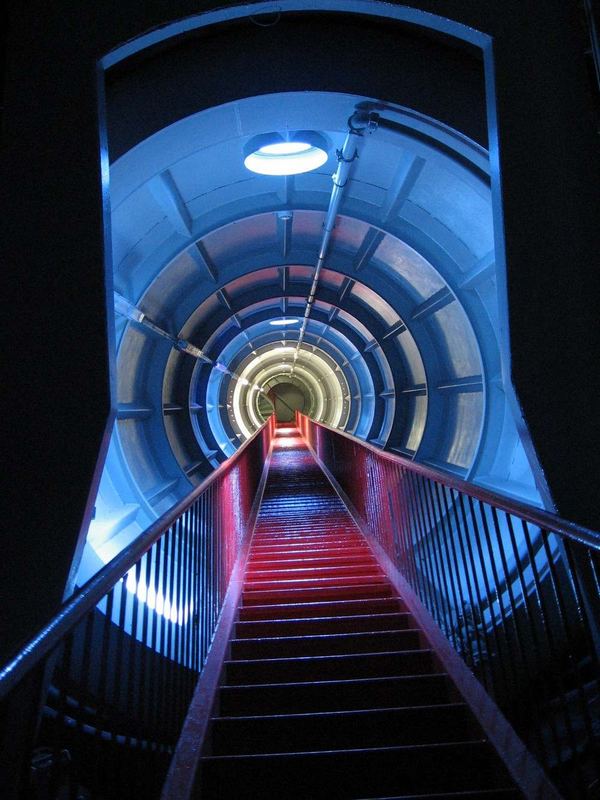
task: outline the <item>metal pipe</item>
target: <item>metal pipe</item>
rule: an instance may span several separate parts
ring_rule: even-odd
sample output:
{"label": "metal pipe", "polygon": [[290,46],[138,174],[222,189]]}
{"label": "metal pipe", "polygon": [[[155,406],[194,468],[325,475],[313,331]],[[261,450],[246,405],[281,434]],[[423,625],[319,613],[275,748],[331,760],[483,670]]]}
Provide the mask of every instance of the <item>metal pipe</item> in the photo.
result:
{"label": "metal pipe", "polygon": [[315,298],[320,273],[325,261],[332,233],[335,227],[335,221],[343,195],[345,187],[349,179],[354,162],[359,156],[359,152],[364,141],[364,134],[373,132],[377,128],[379,116],[373,111],[356,110],[348,121],[348,131],[341,150],[336,151],[338,162],[338,167],[332,178],[333,184],[328,207],[323,227],[323,235],[314,272],[312,284],[307,298],[307,302],[292,365],[292,375],[297,360]]}
{"label": "metal pipe", "polygon": [[[117,292],[114,291],[115,312],[128,319],[144,326],[163,338],[171,342],[174,348],[195,358],[213,366],[223,372],[225,372],[237,380],[245,380],[235,372],[229,370],[226,366],[215,361],[204,353],[201,349],[184,339],[180,339],[170,334],[155,323],[133,304]],[[264,394],[264,389],[257,387],[260,392]]]}

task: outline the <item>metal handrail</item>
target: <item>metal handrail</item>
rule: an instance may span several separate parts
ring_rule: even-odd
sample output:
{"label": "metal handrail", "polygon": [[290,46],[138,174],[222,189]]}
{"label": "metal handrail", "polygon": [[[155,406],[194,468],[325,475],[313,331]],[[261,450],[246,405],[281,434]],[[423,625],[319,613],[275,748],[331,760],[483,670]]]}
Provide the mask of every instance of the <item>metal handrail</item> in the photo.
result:
{"label": "metal handrail", "polygon": [[351,441],[372,452],[379,458],[401,465],[424,477],[444,484],[448,487],[469,495],[475,499],[492,505],[501,510],[519,517],[539,527],[550,530],[594,549],[600,551],[600,532],[596,531],[566,520],[555,513],[537,507],[522,501],[515,500],[481,487],[476,484],[462,480],[443,471],[376,447],[365,441],[324,423],[311,420],[311,424],[328,430]]}
{"label": "metal handrail", "polygon": [[232,456],[220,465],[199,485],[177,504],[160,517],[125,549],[113,558],[67,600],[46,624],[31,638],[18,651],[0,670],[0,701],[20,682],[20,680],[57,645],[67,632],[77,624],[115,585],[139,560],[177,519],[215,482],[229,472],[257,436],[261,434],[269,422],[265,422]]}
{"label": "metal handrail", "polygon": [[594,782],[600,782],[600,732],[597,712],[600,696],[600,534],[525,503],[506,498],[431,467],[378,449],[350,435],[298,414],[297,422],[303,437],[348,504],[367,539],[378,548],[401,585],[425,607],[445,637],[569,800],[588,796]]}

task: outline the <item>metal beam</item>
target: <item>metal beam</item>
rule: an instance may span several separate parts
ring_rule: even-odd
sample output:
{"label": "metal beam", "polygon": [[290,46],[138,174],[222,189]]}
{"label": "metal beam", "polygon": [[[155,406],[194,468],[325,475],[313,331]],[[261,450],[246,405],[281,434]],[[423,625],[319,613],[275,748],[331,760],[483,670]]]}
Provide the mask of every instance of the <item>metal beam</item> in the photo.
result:
{"label": "metal beam", "polygon": [[146,419],[152,416],[154,410],[152,407],[138,403],[119,403],[117,410],[117,419],[121,420],[132,419]]}
{"label": "metal beam", "polygon": [[355,284],[355,281],[347,277],[343,281],[339,290],[338,295],[338,302],[341,304],[346,296],[353,288]]}
{"label": "metal beam", "polygon": [[[287,303],[287,299],[285,296],[289,288],[289,268],[284,266],[278,269],[279,274],[281,282],[282,292],[284,296],[282,299],[283,303]],[[285,308],[281,309],[286,313],[285,312]]]}
{"label": "metal beam", "polygon": [[422,396],[427,395],[427,389],[425,384],[418,384],[416,385],[410,386],[403,388],[399,393],[403,395],[407,395]]}
{"label": "metal beam", "polygon": [[334,306],[332,306],[328,314],[328,322],[330,326],[334,321],[335,321],[339,314],[340,313],[340,309]]}
{"label": "metal beam", "polygon": [[481,374],[459,378],[455,378],[442,381],[435,386],[437,390],[449,393],[466,393],[479,392],[483,391],[483,382]]}
{"label": "metal beam", "polygon": [[383,333],[382,339],[385,340],[393,336],[398,335],[402,333],[407,330],[406,325],[400,320],[390,327],[388,329],[384,335]]}
{"label": "metal beam", "polygon": [[281,211],[277,213],[277,225],[278,233],[281,245],[281,249],[282,259],[286,259],[291,247],[293,216],[292,211]]}
{"label": "metal beam", "polygon": [[459,289],[466,290],[475,288],[495,275],[495,251],[493,250],[482,257],[462,278],[459,284]]}
{"label": "metal beam", "polygon": [[221,303],[228,311],[232,311],[232,306],[231,302],[224,289],[218,289],[216,293],[217,297]]}
{"label": "metal beam", "polygon": [[353,262],[353,267],[355,271],[359,271],[368,264],[385,236],[384,232],[376,228],[370,227],[365,236],[358,250]]}
{"label": "metal beam", "polygon": [[425,160],[410,153],[406,153],[400,161],[391,185],[388,190],[384,202],[381,207],[381,217],[382,223],[386,223],[399,212],[401,207],[409,195],[417,181],[425,164]]}
{"label": "metal beam", "polygon": [[214,263],[208,254],[203,244],[199,241],[197,241],[189,248],[188,252],[200,269],[208,275],[209,279],[216,283],[218,279],[218,271]]}
{"label": "metal beam", "polygon": [[174,403],[168,403],[163,405],[163,413],[165,416],[180,413],[185,409],[182,405]]}
{"label": "metal beam", "polygon": [[182,235],[187,237],[192,234],[192,219],[181,194],[169,170],[166,170],[150,180],[148,185],[152,194],[175,230]]}
{"label": "metal beam", "polygon": [[[205,466],[207,466],[205,462],[197,461],[184,467],[184,473],[188,476],[190,476]],[[206,453],[206,457],[210,458],[218,452],[213,450]]]}
{"label": "metal beam", "polygon": [[414,308],[411,314],[411,319],[415,321],[422,320],[440,310],[450,303],[454,301],[454,297],[448,288],[444,287],[430,297]]}
{"label": "metal beam", "polygon": [[153,505],[157,503],[161,500],[175,488],[178,482],[178,479],[171,479],[173,480],[168,480],[156,485],[146,492],[145,493],[145,497],[149,504]]}

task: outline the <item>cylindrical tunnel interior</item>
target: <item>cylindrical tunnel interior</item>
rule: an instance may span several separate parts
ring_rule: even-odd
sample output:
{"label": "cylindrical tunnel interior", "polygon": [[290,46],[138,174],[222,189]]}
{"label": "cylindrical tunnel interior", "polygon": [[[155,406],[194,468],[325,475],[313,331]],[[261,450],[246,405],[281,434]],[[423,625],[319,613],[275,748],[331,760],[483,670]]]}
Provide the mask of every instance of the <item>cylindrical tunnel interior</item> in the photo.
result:
{"label": "cylindrical tunnel interior", "polygon": [[[230,75],[229,48],[215,51],[204,97],[221,94],[213,104],[191,98],[186,78],[195,86],[209,52],[190,45],[208,41],[201,30],[116,67],[108,82],[111,215],[118,411],[81,573],[89,574],[206,476],[256,430],[273,410],[281,422],[291,421],[296,410],[394,452],[535,502],[539,499],[512,410],[503,304],[505,276],[496,261],[489,159],[486,148],[483,67],[477,49],[440,34],[413,37],[406,25],[398,31],[419,58],[419,70],[407,70],[400,87],[368,53],[378,22],[370,20],[360,37],[362,21],[341,15],[337,18],[362,45],[360,63],[350,64],[342,86],[325,88],[327,76],[308,69],[303,87],[286,70],[270,75],[270,91],[251,92],[236,79],[226,92],[214,74],[218,64]],[[312,171],[290,175],[256,175],[243,165],[249,141],[274,132],[289,139],[292,131],[312,131],[327,148],[326,162]],[[342,150],[356,109],[377,121],[360,133],[360,151],[349,171],[316,285],[315,273]],[[282,14],[292,50],[315,21],[309,14],[295,20]],[[277,62],[279,29],[262,36],[265,69]],[[439,60],[428,65],[427,53],[437,49],[447,65],[445,96],[439,87]],[[238,25],[212,31],[220,42],[236,42]],[[155,92],[154,116],[147,115],[148,88]],[[319,34],[309,48],[326,47]],[[151,82],[161,68],[161,83]]]}

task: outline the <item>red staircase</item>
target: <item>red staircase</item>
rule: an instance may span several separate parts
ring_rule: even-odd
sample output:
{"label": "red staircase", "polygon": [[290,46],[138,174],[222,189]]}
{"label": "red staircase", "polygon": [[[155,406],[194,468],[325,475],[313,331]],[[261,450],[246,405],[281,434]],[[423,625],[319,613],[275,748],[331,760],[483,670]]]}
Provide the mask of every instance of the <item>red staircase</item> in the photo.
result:
{"label": "red staircase", "polygon": [[278,428],[269,475],[251,547],[242,597],[216,704],[217,714],[212,720],[197,781],[198,797],[210,798],[473,798],[496,800],[521,797],[500,760],[483,735],[463,700],[440,667],[424,636],[378,564],[365,539],[294,428]]}

